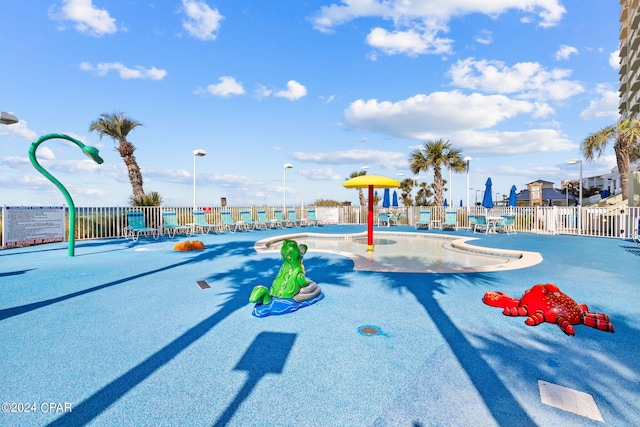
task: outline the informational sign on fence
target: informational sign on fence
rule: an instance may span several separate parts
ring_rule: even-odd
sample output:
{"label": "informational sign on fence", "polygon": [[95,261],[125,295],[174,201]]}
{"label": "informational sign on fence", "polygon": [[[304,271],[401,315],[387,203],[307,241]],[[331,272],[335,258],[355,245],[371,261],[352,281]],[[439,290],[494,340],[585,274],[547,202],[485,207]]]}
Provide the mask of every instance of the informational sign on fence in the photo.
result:
{"label": "informational sign on fence", "polygon": [[4,246],[8,248],[27,246],[46,243],[59,242],[64,241],[65,229],[65,209],[61,206],[48,207],[44,206],[5,206],[4,210],[2,223]]}
{"label": "informational sign on fence", "polygon": [[316,213],[316,217],[319,221],[319,223],[324,224],[339,224],[339,211],[338,207],[316,207],[315,209]]}

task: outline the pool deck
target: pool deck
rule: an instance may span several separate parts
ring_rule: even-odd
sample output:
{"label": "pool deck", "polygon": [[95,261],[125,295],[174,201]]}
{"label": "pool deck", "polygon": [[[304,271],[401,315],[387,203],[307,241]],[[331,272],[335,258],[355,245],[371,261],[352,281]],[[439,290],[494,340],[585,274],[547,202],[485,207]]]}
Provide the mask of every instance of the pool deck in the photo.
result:
{"label": "pool deck", "polygon": [[[141,241],[109,240],[76,242],[76,257],[68,257],[66,242],[0,251],[0,402],[0,426],[459,426],[627,426],[640,424],[640,247],[630,241],[560,235],[476,235],[465,230],[419,232],[477,237],[466,244],[541,253],[543,261],[526,268],[503,271],[463,273],[403,273],[354,270],[354,261],[341,255],[309,252],[305,256],[306,276],[321,285],[326,298],[311,306],[287,315],[255,318],[248,297],[255,284],[270,285],[282,264],[278,253],[257,253],[253,245],[262,238],[306,230],[288,229]],[[576,325],[575,336],[566,336],[556,325],[546,323],[533,327],[525,326],[523,317],[509,317],[480,301],[487,290],[503,291],[516,298],[536,283],[554,283],[579,303],[588,304],[591,311],[608,314],[616,329],[614,334]],[[307,229],[314,233],[362,233],[364,226],[328,226]],[[173,252],[174,243],[195,239],[205,242],[205,251]],[[200,289],[197,280],[206,280],[211,288]],[[408,227],[392,227],[392,231],[414,231]]]}

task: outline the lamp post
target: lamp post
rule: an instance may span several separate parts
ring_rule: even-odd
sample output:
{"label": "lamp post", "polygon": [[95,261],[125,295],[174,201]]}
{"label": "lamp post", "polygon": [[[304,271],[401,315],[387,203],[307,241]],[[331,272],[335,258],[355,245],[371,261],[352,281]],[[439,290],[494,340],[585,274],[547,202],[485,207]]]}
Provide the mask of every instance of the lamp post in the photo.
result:
{"label": "lamp post", "polygon": [[449,190],[449,202],[452,206],[453,205],[452,192],[452,164],[450,164],[449,167],[449,184],[448,182]]}
{"label": "lamp post", "polygon": [[469,172],[470,162],[472,158],[468,156],[463,159],[466,163],[466,199],[467,213],[469,210],[469,190],[470,192],[469,183]]}
{"label": "lamp post", "polygon": [[195,211],[197,207],[196,202],[196,158],[198,157],[202,157],[206,155],[205,151],[201,149],[197,149],[193,151],[194,160],[193,163],[193,210]]}
{"label": "lamp post", "polygon": [[577,220],[578,230],[578,234],[581,234],[581,219],[582,197],[582,160],[580,159],[576,159],[574,160],[570,160],[565,163],[569,165],[579,164],[579,199],[578,216]]}
{"label": "lamp post", "polygon": [[283,216],[286,211],[286,170],[290,168],[293,168],[293,165],[289,163],[285,163],[283,166],[284,170],[284,177],[283,202]]}
{"label": "lamp post", "polygon": [[5,112],[0,112],[0,124],[3,124],[8,125],[18,123],[18,120],[19,121],[17,117],[9,113]]}
{"label": "lamp post", "polygon": [[579,205],[582,206],[582,161],[581,159],[578,159],[574,160],[570,160],[565,163],[568,165],[579,164],[579,175],[580,179],[579,184]]}

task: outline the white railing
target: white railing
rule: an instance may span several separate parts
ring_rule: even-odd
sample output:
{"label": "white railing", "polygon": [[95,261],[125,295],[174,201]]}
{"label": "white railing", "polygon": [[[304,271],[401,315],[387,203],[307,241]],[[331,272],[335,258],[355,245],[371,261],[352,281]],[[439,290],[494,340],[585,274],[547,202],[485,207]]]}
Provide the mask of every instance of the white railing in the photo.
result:
{"label": "white railing", "polygon": [[[515,216],[515,228],[517,232],[544,234],[567,234],[626,239],[638,234],[638,221],[640,217],[640,207],[497,207],[489,211],[482,207],[432,207],[403,207],[389,210],[398,216],[400,225],[414,226],[419,219],[421,210],[430,210],[432,219],[444,219],[446,211],[456,211],[459,228],[469,228],[469,215],[500,215],[507,214]],[[176,210],[179,224],[188,224],[193,222],[192,207],[81,207],[76,209],[76,240],[123,238],[127,224],[126,212],[133,210],[143,210],[148,227],[162,228],[162,210]],[[322,210],[331,210],[331,222],[338,224],[366,224],[368,215],[367,208],[358,206],[318,207],[318,213]],[[274,218],[273,212],[282,207],[260,206],[248,207],[220,207],[204,208],[207,221],[212,224],[222,224],[220,211],[230,211],[234,220],[240,220],[240,211],[248,210],[257,221],[257,210],[265,210],[269,218]],[[314,206],[303,207],[288,207],[295,210],[298,218],[307,218],[307,210]],[[376,215],[383,208],[376,207]],[[4,249],[4,235],[1,245]]]}

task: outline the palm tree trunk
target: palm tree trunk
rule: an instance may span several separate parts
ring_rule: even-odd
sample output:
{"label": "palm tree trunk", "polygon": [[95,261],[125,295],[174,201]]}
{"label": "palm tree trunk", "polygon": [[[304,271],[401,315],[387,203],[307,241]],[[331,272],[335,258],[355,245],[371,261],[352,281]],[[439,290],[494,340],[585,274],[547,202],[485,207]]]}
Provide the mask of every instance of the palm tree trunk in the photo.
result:
{"label": "palm tree trunk", "polygon": [[359,194],[359,198],[360,206],[367,206],[366,201],[362,187],[358,189]]}
{"label": "palm tree trunk", "polygon": [[123,156],[123,160],[127,168],[128,173],[131,186],[132,186],[133,194],[134,198],[136,198],[144,196],[143,183],[143,179],[138,165],[135,156],[132,154]]}
{"label": "palm tree trunk", "polygon": [[629,149],[629,142],[624,138],[618,137],[614,145],[614,151],[616,155],[616,158],[620,179],[622,195],[622,200],[628,200],[628,179],[630,166]]}
{"label": "palm tree trunk", "polygon": [[441,171],[439,167],[435,166],[434,169],[434,190],[435,194],[434,197],[434,201],[436,206],[444,206],[443,195],[443,189],[442,176]]}

